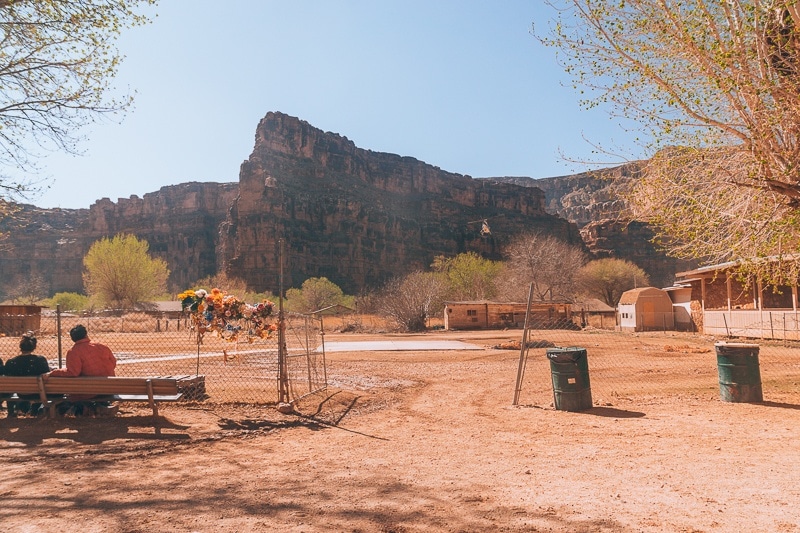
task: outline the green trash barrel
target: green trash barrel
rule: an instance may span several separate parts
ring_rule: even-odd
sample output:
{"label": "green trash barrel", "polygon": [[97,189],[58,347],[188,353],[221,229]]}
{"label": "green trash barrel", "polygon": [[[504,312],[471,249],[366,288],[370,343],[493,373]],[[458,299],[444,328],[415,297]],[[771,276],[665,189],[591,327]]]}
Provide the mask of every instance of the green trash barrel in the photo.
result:
{"label": "green trash barrel", "polygon": [[759,364],[759,345],[755,344],[716,342],[715,347],[719,377],[720,395],[722,401],[731,402],[763,402],[763,396]]}
{"label": "green trash barrel", "polygon": [[585,348],[577,347],[567,347],[563,348],[550,348],[545,351],[549,360],[553,387],[555,409],[565,411],[579,411],[591,409],[592,403],[588,365],[587,352]]}

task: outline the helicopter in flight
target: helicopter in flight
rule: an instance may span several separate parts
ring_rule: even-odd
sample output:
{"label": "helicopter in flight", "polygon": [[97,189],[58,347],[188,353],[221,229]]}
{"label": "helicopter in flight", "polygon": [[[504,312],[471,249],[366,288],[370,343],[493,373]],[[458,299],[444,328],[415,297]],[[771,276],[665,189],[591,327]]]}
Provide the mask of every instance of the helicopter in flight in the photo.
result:
{"label": "helicopter in flight", "polygon": [[467,222],[467,225],[474,224],[480,224],[480,235],[483,237],[488,237],[492,235],[492,231],[489,225],[489,220],[499,218],[505,215],[497,215],[495,216],[486,218],[478,220]]}

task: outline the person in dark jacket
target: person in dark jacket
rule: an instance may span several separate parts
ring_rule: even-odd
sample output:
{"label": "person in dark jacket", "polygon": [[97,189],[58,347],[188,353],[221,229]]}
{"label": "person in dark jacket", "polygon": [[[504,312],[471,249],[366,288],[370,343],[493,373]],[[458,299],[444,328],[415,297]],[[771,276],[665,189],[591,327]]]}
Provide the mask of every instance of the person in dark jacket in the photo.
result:
{"label": "person in dark jacket", "polygon": [[[9,376],[34,376],[49,373],[50,369],[47,359],[43,356],[34,354],[37,344],[37,340],[33,332],[28,332],[23,335],[19,345],[21,354],[6,361],[2,374]],[[25,414],[39,414],[43,408],[41,403],[29,401],[39,399],[38,395],[20,395],[18,401],[7,401],[8,417],[15,417],[17,412]]]}

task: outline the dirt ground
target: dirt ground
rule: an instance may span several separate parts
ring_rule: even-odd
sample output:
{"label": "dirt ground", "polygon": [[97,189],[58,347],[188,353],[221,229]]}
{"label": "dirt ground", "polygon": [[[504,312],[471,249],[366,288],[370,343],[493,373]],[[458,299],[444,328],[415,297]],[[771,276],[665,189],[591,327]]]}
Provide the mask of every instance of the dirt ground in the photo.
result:
{"label": "dirt ground", "polygon": [[[729,403],[720,401],[713,374],[687,367],[686,380],[701,372],[703,385],[677,392],[656,388],[652,394],[619,395],[603,383],[601,341],[590,347],[594,407],[581,413],[554,410],[547,368],[541,361],[529,364],[519,406],[512,406],[520,351],[490,348],[499,342],[519,338],[519,332],[465,332],[430,337],[462,340],[488,347],[481,351],[337,352],[328,353],[329,390],[300,401],[294,414],[281,414],[272,406],[203,403],[162,405],[158,432],[147,409],[124,404],[118,418],[7,419],[0,415],[0,530],[10,532],[298,531],[408,532],[415,531],[688,532],[800,532],[800,402],[795,390],[761,403]],[[328,334],[325,342],[352,341],[367,337]],[[699,352],[695,359],[707,366],[713,355]],[[652,343],[681,345],[682,340],[662,338]],[[661,349],[661,356],[682,357],[673,351]],[[648,338],[637,349],[646,351]]]}

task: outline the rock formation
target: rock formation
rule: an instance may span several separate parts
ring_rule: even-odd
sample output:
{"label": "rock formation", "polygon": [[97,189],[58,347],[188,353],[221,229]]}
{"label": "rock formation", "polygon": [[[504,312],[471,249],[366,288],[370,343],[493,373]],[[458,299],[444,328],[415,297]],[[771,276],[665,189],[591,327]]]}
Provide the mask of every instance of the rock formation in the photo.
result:
{"label": "rock formation", "polygon": [[[322,131],[301,120],[278,113],[269,113],[258,125],[253,153],[240,169],[239,195],[223,228],[223,253],[228,274],[243,277],[253,288],[277,290],[279,277],[279,239],[284,239],[284,287],[297,286],[308,277],[325,276],[350,293],[381,284],[391,277],[429,267],[436,255],[451,255],[471,251],[499,260],[503,246],[520,233],[537,230],[558,235],[568,242],[581,243],[576,226],[545,211],[544,195],[539,189],[473,179],[468,176],[450,173],[412,158],[360,149],[345,137]],[[489,219],[492,235],[481,236],[481,220]]]}
{"label": "rock formation", "polygon": [[595,258],[614,257],[631,261],[648,273],[654,286],[665,287],[674,283],[676,272],[689,270],[697,266],[696,262],[669,257],[652,243],[653,232],[647,224],[628,220],[625,216],[625,205],[620,195],[637,178],[642,166],[642,162],[632,162],[621,166],[573,175],[539,179],[520,177],[486,178],[491,180],[541,189],[545,194],[545,201],[548,212],[558,215],[578,225],[584,242]]}
{"label": "rock formation", "polygon": [[485,178],[490,180],[539,188],[544,192],[547,211],[577,224],[579,228],[598,221],[619,218],[625,207],[620,195],[638,176],[641,166],[637,161],[625,165],[572,175],[537,179],[522,177]]}
{"label": "rock formation", "polygon": [[[435,256],[473,251],[491,259],[501,259],[504,246],[521,233],[537,231],[555,235],[568,242],[587,246],[596,256],[628,258],[649,272],[656,285],[669,285],[673,272],[685,269],[653,248],[647,226],[617,222],[621,205],[616,191],[636,175],[636,164],[600,172],[535,180],[528,178],[476,178],[447,172],[413,158],[361,149],[342,135],[322,131],[301,120],[279,113],[269,113],[258,124],[253,152],[241,166],[238,183],[189,183],[161,188],[158,192],[118,200],[100,199],[87,210],[43,209],[22,205],[18,218],[0,222],[0,230],[8,234],[0,260],[0,290],[7,296],[10,288],[40,279],[47,295],[60,291],[82,292],[82,259],[95,239],[126,232],[147,240],[152,254],[166,260],[171,271],[169,285],[178,292],[197,280],[223,270],[230,276],[242,278],[255,290],[277,292],[281,274],[279,259],[282,248],[284,288],[297,287],[308,277],[326,276],[350,295],[377,286],[393,276],[428,268]],[[481,235],[482,221],[488,221],[492,234]]]}
{"label": "rock formation", "polygon": [[43,284],[44,294],[59,292],[83,292],[82,261],[92,243],[101,238],[119,233],[130,233],[148,241],[151,254],[166,260],[171,271],[170,286],[180,287],[216,272],[222,263],[216,251],[219,239],[218,229],[238,191],[236,183],[186,183],[162,188],[157,192],[145,194],[142,199],[136,196],[114,202],[106,198],[97,201],[88,209],[43,209],[23,204],[16,218],[3,220],[0,230],[9,236],[0,243],[4,251],[0,256],[1,290],[6,296],[33,279]]}

